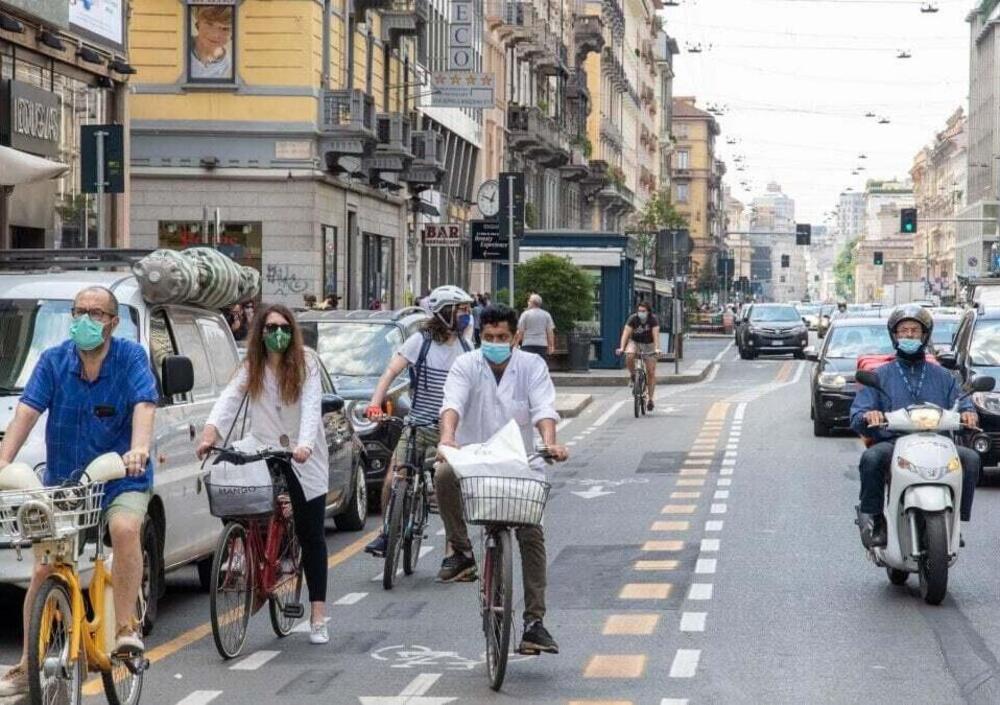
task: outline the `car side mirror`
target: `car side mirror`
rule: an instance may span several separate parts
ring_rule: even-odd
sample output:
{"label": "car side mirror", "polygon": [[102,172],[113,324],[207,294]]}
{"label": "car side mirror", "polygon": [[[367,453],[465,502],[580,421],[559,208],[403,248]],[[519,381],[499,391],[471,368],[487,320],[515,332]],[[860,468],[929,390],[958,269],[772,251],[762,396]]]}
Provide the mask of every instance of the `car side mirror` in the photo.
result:
{"label": "car side mirror", "polygon": [[971,390],[974,392],[989,392],[994,390],[996,380],[990,376],[978,376],[971,383]]}
{"label": "car side mirror", "polygon": [[194,376],[193,365],[189,357],[178,355],[167,355],[161,365],[161,379],[163,395],[167,397],[184,394],[192,390],[194,386]]}
{"label": "car side mirror", "polygon": [[819,362],[819,355],[817,351],[814,346],[809,346],[804,349],[804,355],[807,360],[814,362]]}
{"label": "car side mirror", "polygon": [[345,403],[343,398],[335,394],[323,394],[321,402],[321,413],[324,415],[339,412],[344,409]]}
{"label": "car side mirror", "polygon": [[955,370],[957,367],[957,355],[952,351],[940,353],[937,357],[938,361],[942,367],[951,370]]}

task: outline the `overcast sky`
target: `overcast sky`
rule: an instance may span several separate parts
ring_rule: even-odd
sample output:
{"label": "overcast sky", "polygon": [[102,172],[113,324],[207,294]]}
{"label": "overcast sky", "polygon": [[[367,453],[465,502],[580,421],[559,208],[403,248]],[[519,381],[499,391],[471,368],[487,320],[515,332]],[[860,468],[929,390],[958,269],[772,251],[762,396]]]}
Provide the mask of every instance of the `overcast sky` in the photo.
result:
{"label": "overcast sky", "polygon": [[[663,10],[668,33],[677,40],[682,53],[675,57],[674,95],[696,95],[699,107],[714,103],[724,106],[719,151],[728,168],[726,179],[735,196],[746,203],[774,179],[796,202],[798,222],[823,223],[823,214],[835,207],[839,193],[846,188],[862,189],[867,178],[906,178],[915,153],[943,128],[947,117],[960,105],[967,111],[969,25],[964,21],[973,0],[936,0],[937,14],[921,14],[922,3],[905,0],[679,0],[681,5]],[[736,171],[735,155],[745,155],[746,171]],[[890,118],[891,124],[879,124],[867,112]],[[912,59],[897,59],[898,51],[912,52]],[[701,44],[703,53],[689,53],[688,47]],[[853,177],[852,170],[860,164],[866,169]],[[739,185],[749,180],[751,193]]]}

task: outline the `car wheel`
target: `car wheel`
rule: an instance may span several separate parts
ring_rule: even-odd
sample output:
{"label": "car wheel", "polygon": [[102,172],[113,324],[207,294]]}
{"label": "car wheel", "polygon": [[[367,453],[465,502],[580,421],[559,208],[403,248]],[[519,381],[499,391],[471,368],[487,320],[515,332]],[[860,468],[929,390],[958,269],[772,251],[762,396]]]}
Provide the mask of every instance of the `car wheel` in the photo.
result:
{"label": "car wheel", "polygon": [[337,529],[343,531],[359,531],[364,529],[368,512],[368,504],[367,489],[362,466],[358,461],[353,469],[354,487],[350,498],[342,513],[334,517],[334,522]]}
{"label": "car wheel", "polygon": [[831,428],[821,421],[822,420],[814,416],[813,421],[813,432],[815,437],[827,437],[831,435]]}
{"label": "car wheel", "polygon": [[149,635],[153,629],[158,615],[158,601],[162,586],[161,580],[163,575],[159,536],[154,522],[148,515],[143,524],[141,532],[142,572],[142,579],[140,588],[145,602],[145,613],[142,625],[142,635]]}

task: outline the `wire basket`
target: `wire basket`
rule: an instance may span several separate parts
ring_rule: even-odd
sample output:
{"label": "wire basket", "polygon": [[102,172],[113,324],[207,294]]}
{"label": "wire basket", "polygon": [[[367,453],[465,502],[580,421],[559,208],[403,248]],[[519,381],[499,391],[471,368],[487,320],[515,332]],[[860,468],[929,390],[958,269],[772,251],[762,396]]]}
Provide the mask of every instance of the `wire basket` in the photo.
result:
{"label": "wire basket", "polygon": [[98,524],[101,514],[101,506],[105,491],[105,483],[92,483],[24,490],[0,491],[0,531],[15,542],[63,538]]}
{"label": "wire basket", "polygon": [[551,485],[541,480],[519,477],[487,476],[460,477],[463,516],[467,525],[540,526]]}

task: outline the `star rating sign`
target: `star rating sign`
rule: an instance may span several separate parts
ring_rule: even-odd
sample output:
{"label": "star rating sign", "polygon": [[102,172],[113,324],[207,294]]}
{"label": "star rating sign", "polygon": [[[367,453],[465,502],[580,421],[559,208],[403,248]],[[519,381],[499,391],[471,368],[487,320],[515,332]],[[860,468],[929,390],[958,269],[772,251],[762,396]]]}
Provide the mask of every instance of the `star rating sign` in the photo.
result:
{"label": "star rating sign", "polygon": [[475,86],[477,82],[477,77],[473,74],[469,74],[467,78],[466,79],[466,83],[470,86]]}

